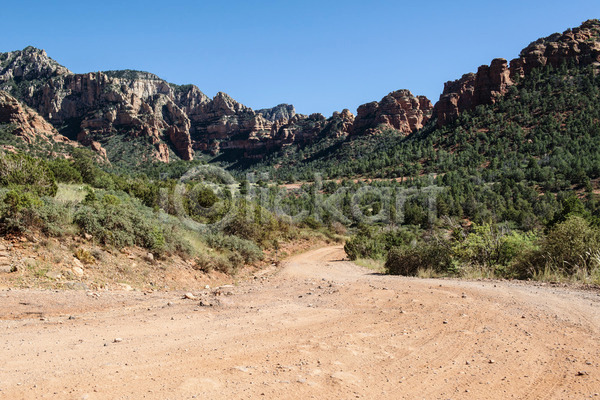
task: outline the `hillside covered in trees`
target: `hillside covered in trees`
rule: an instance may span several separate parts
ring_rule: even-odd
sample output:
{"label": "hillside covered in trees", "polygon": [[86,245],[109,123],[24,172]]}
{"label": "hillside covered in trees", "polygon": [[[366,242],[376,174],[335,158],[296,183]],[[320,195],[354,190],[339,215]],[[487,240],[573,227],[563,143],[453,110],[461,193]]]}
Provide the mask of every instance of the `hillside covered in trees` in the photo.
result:
{"label": "hillside covered in trees", "polygon": [[[14,58],[1,59],[8,85],[14,95],[3,94],[0,131],[0,231],[4,236],[36,231],[52,236],[85,234],[104,247],[140,246],[160,258],[175,254],[195,258],[198,268],[232,271],[244,263],[256,263],[283,241],[291,241],[317,230],[322,238],[337,239],[351,229],[345,250],[352,259],[369,258],[384,262],[389,273],[496,276],[511,278],[575,278],[600,283],[600,124],[600,22],[592,19],[579,28],[535,41],[508,67],[505,61],[496,61],[447,85],[436,107],[425,99],[401,90],[360,108],[356,118],[346,110],[327,119],[317,115],[297,117],[291,105],[253,112],[221,93],[211,101],[194,87],[171,87],[152,74],[129,71],[77,76],[53,62],[15,78],[7,72]],[[67,107],[45,122],[46,106],[28,95],[51,83],[84,94],[87,81],[107,82],[109,88],[82,106],[82,119],[73,118],[78,107]],[[83,194],[74,201],[64,201],[64,195],[78,187]],[[202,166],[205,172],[188,179],[186,171]],[[257,144],[249,153],[240,139]],[[29,56],[47,61],[43,54],[32,51]],[[47,82],[38,78],[45,71],[51,75]],[[152,151],[163,162],[152,164]],[[215,129],[227,120],[227,130]],[[229,130],[242,126],[245,133]],[[216,173],[218,165],[229,170]],[[148,90],[157,92],[146,98]]]}

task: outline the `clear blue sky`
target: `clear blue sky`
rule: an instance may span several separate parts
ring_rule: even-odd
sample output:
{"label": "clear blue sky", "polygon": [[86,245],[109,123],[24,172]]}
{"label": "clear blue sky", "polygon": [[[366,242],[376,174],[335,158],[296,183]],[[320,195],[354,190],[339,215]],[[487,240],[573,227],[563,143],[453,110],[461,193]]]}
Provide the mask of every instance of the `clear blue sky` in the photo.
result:
{"label": "clear blue sky", "polygon": [[211,97],[221,90],[254,109],[290,102],[301,113],[321,112],[328,117],[333,111],[348,108],[354,112],[359,104],[379,99],[391,91],[404,88],[437,101],[445,81],[455,79],[496,57],[515,58],[521,49],[537,38],[578,25],[588,18],[600,18],[599,0],[473,1],[327,1],[158,1],[4,1],[1,8],[2,29],[0,52],[21,49],[29,45],[45,49],[50,56],[76,73],[113,69],[136,69],[150,71],[170,82],[180,84],[193,83]]}

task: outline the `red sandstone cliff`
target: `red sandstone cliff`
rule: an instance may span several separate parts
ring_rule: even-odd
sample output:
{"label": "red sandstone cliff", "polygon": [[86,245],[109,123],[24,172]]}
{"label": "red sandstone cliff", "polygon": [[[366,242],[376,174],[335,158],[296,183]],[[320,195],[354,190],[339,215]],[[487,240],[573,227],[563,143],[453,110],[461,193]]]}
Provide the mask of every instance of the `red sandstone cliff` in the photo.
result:
{"label": "red sandstone cliff", "polygon": [[30,108],[22,104],[15,98],[4,91],[0,91],[0,124],[10,124],[13,129],[12,133],[17,137],[29,145],[37,145],[44,144],[51,148],[55,147],[54,144],[59,143],[71,146],[78,146],[78,143],[70,140],[62,135],[49,123],[36,112]]}
{"label": "red sandstone cliff", "polygon": [[358,109],[356,118],[353,125],[352,130],[353,134],[369,134],[377,132],[384,129],[393,129],[407,135],[421,128],[431,118],[433,107],[430,101],[425,96],[413,96],[411,92],[407,90],[398,90],[387,95],[379,102],[373,102],[361,105]]}
{"label": "red sandstone cliff", "polygon": [[484,65],[479,68],[476,74],[470,73],[455,81],[449,81],[444,86],[444,90],[435,106],[435,113],[438,125],[442,126],[451,121],[462,112],[470,110],[479,105],[494,103],[497,97],[506,93],[507,88],[514,83],[515,79],[530,73],[532,69],[549,65],[556,67],[563,63],[568,62],[578,65],[587,65],[600,63],[600,20],[587,20],[578,28],[570,29],[561,34],[557,33],[541,39],[537,40],[521,51],[520,56],[510,62],[510,67],[505,59],[494,59],[490,66]]}

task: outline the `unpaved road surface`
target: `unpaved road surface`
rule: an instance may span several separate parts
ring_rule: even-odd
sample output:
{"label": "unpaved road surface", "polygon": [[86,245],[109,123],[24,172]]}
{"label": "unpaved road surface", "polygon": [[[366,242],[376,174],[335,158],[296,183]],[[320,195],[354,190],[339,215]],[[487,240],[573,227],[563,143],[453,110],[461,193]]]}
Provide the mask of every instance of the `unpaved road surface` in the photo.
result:
{"label": "unpaved road surface", "polygon": [[265,271],[251,281],[219,290],[220,296],[204,296],[202,301],[181,298],[182,293],[68,292],[0,291],[0,399],[43,398],[72,399],[357,399],[571,399],[600,398],[600,297],[597,292],[498,282],[464,282],[453,280],[427,280],[381,276],[342,260],[345,255],[340,247],[327,247],[290,258],[281,270]]}

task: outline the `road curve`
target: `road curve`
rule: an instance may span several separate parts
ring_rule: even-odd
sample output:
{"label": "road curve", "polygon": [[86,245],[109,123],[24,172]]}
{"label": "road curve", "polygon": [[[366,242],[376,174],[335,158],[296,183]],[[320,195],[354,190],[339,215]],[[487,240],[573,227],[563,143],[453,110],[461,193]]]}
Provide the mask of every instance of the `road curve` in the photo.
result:
{"label": "road curve", "polygon": [[54,304],[41,321],[39,315],[13,320],[0,320],[0,399],[192,399],[324,399],[569,399],[600,398],[600,297],[598,293],[506,282],[472,282],[380,276],[344,260],[343,248],[339,246],[319,249],[289,258],[281,270],[257,275],[255,279],[212,293],[195,292],[203,301],[183,299],[180,293],[144,294],[105,292],[97,299],[70,292],[3,291],[0,296],[3,306],[17,308],[25,302]]}

